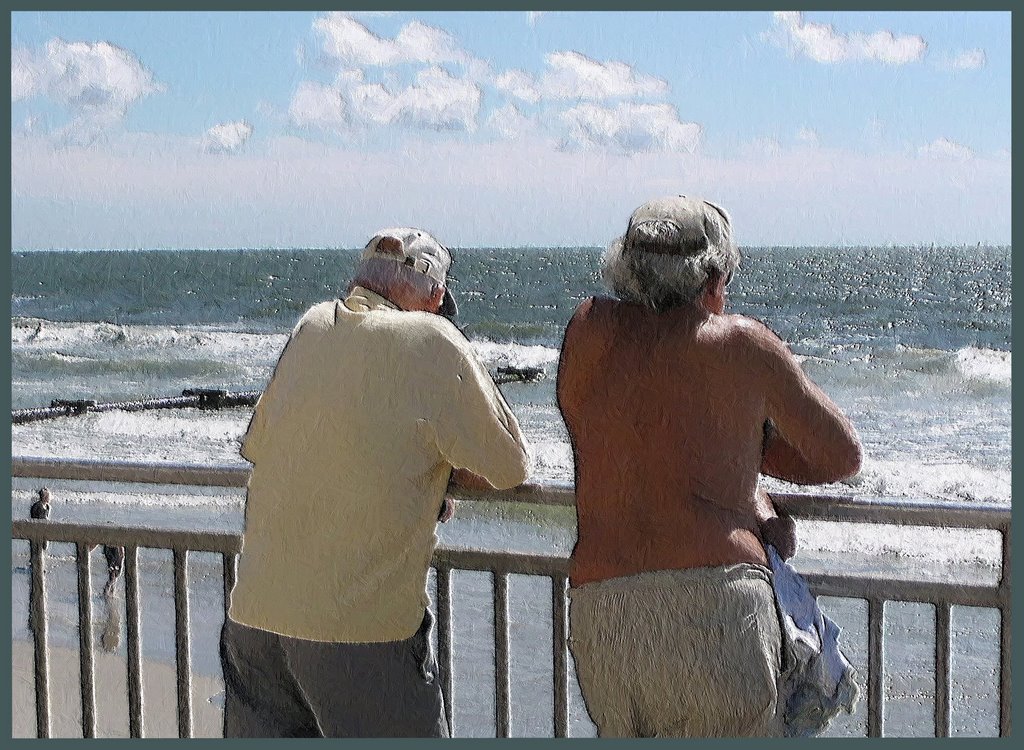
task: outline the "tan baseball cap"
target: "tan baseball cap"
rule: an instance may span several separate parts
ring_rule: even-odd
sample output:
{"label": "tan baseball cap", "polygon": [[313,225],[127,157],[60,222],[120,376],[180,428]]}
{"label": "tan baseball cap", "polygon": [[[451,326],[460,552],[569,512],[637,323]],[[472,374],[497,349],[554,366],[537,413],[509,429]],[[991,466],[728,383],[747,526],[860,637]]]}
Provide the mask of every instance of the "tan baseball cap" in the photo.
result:
{"label": "tan baseball cap", "polygon": [[422,273],[445,287],[445,292],[439,312],[443,316],[451,318],[458,314],[458,307],[448,287],[448,273],[452,263],[452,256],[449,250],[424,230],[408,227],[382,229],[377,232],[365,247],[361,259],[382,258],[398,262],[417,272]]}

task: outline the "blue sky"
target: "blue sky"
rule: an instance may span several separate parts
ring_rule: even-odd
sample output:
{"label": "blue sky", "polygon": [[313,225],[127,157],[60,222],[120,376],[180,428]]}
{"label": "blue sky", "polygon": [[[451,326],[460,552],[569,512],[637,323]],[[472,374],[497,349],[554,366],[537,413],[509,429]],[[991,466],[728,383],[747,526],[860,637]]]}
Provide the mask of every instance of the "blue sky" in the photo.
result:
{"label": "blue sky", "polygon": [[14,249],[58,248],[359,246],[378,226],[410,223],[426,227],[453,245],[603,245],[621,231],[632,207],[653,196],[676,193],[703,194],[730,209],[741,244],[1009,243],[1010,231],[1010,17],[1008,13],[671,12],[287,13],[22,13],[12,13],[12,220]]}

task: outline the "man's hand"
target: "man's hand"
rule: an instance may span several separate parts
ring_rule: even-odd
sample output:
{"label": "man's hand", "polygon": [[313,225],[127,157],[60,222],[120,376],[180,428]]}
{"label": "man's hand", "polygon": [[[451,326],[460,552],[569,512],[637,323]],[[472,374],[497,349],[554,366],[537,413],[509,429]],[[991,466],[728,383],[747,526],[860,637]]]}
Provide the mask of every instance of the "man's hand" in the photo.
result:
{"label": "man's hand", "polygon": [[[458,488],[481,491],[492,490],[496,489],[486,479],[466,469],[457,468],[452,470],[447,488],[449,491]],[[438,522],[445,523],[453,517],[455,510],[456,500],[446,495],[442,504],[438,518]]]}
{"label": "man's hand", "polygon": [[456,500],[446,495],[442,503],[438,518],[438,522],[443,523],[447,523],[454,515],[456,504]]}
{"label": "man's hand", "polygon": [[452,471],[449,482],[449,487],[458,487],[470,490],[486,491],[496,489],[486,479],[466,469],[457,468]]}
{"label": "man's hand", "polygon": [[[796,527],[795,523],[789,515],[779,515],[770,496],[760,485],[755,492],[755,511],[758,522],[758,526],[763,543],[772,545],[784,560],[791,558],[795,554],[797,546]],[[766,422],[765,427],[766,438],[767,438],[770,424]]]}
{"label": "man's hand", "polygon": [[761,535],[764,542],[773,546],[782,559],[786,560],[794,556],[797,547],[796,526],[792,518],[788,516],[774,516],[760,522]]}

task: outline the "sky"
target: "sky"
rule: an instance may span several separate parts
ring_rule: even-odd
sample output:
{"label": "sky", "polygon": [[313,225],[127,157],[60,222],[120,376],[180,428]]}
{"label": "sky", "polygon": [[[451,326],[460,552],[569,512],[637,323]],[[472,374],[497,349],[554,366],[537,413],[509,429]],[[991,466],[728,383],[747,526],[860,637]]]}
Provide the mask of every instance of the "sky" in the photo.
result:
{"label": "sky", "polygon": [[1004,12],[515,12],[20,12],[11,14],[12,249],[62,249],[359,247],[381,226],[411,225],[428,229],[450,246],[604,246],[624,231],[631,209],[651,198],[676,194],[701,195],[728,209],[740,245],[1010,244],[1010,13]]}

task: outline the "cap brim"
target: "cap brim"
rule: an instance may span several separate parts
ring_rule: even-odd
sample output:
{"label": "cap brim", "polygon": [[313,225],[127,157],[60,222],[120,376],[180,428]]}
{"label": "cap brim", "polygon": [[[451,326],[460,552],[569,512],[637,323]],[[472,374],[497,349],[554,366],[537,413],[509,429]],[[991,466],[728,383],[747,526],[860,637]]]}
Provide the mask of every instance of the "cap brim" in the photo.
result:
{"label": "cap brim", "polygon": [[442,302],[439,310],[439,314],[447,318],[452,318],[458,316],[458,308],[454,298],[452,295],[450,290],[446,288]]}

